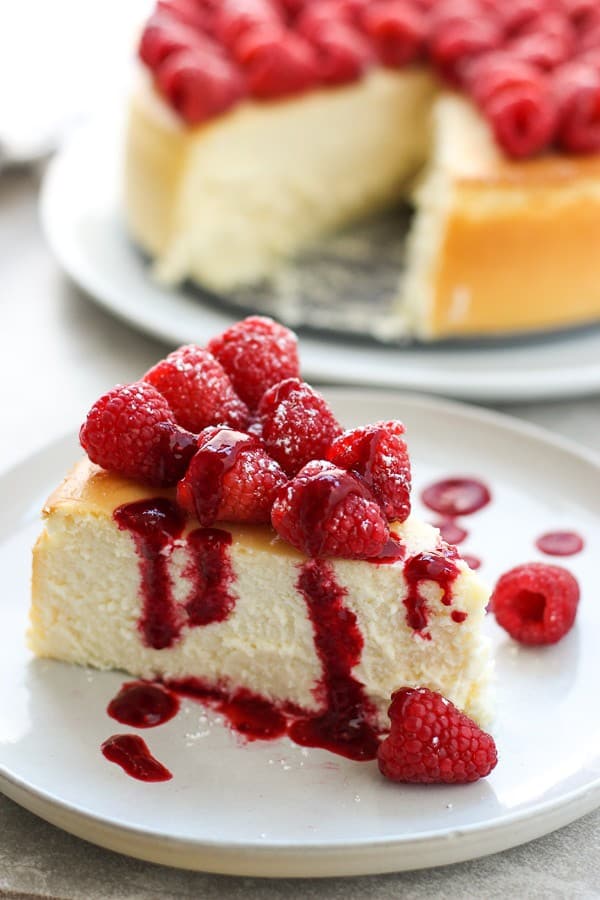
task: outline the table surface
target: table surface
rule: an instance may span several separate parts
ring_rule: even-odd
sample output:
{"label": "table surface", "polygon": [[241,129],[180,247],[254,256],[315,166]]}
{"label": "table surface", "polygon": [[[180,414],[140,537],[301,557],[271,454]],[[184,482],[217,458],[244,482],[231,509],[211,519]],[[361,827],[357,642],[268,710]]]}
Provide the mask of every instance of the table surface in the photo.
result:
{"label": "table surface", "polygon": [[[349,879],[269,881],[186,872],[141,862],[93,846],[56,829],[0,796],[0,897],[90,898],[202,897],[207,898],[275,898],[295,896],[310,898],[373,898],[472,897],[583,898],[600,897],[600,810],[561,830],[522,847],[476,861],[425,871]],[[36,174],[24,172],[0,176],[0,407],[2,411],[0,470],[78,425],[94,399],[113,383],[134,380],[166,351],[164,345],[135,332],[96,307],[66,279],[46,248],[38,226],[36,203],[38,180]],[[572,401],[495,407],[600,451],[600,397]]]}

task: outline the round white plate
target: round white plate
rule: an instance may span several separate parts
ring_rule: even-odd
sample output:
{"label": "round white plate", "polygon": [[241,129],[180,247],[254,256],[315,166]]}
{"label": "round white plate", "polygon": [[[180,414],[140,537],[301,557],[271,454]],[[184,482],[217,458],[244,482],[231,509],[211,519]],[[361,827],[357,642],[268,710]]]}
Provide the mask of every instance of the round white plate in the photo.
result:
{"label": "round white plate", "polygon": [[[93,299],[127,322],[174,345],[193,341],[202,343],[240,317],[240,313],[203,301],[197,292],[162,288],[151,280],[146,263],[127,237],[120,211],[121,160],[119,153],[122,125],[119,115],[100,117],[77,134],[49,168],[41,196],[41,219],[47,239],[65,270]],[[493,344],[456,344],[452,345],[391,347],[353,340],[346,337],[301,335],[305,376],[319,381],[408,388],[471,399],[508,400],[576,396],[600,389],[600,327],[560,335]]]}
{"label": "round white plate", "polygon": [[581,582],[582,600],[575,629],[555,648],[525,649],[512,642],[489,616],[485,624],[494,642],[497,666],[497,716],[492,730],[499,748],[500,763],[488,779],[469,786],[399,786],[383,780],[374,763],[356,763],[320,750],[306,750],[288,741],[243,743],[201,705],[186,701],[177,717],[165,725],[140,732],[174,778],[156,785],[135,781],[101,757],[101,741],[123,729],[104,712],[125,676],[118,673],[101,673],[53,661],[32,659],[24,644],[28,602],[30,550],[39,528],[38,509],[78,454],[74,435],[47,448],[0,478],[0,570],[3,574],[0,616],[0,789],[19,803],[53,823],[99,845],[159,863],[232,874],[271,876],[353,875],[441,865],[495,852],[545,834],[600,805],[600,739],[596,711],[599,675],[600,605],[597,601],[597,561],[600,556],[600,484],[598,460],[538,430],[502,417],[451,403],[395,394],[333,389],[327,394],[345,424],[402,415],[406,421],[414,463],[416,490],[437,477],[458,473],[482,476],[493,490],[493,504],[464,521],[471,534],[461,548],[483,559],[482,575],[491,583],[511,565],[539,557],[533,539],[549,528],[577,528],[587,540],[586,551],[563,562]]}

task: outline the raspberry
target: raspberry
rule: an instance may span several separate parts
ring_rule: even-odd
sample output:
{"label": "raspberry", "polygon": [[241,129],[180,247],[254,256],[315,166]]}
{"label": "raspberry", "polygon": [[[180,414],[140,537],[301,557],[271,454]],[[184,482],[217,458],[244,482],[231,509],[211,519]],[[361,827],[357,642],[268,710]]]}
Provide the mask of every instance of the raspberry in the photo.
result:
{"label": "raspberry", "polygon": [[369,3],[362,17],[364,30],[371,40],[377,55],[383,64],[389,67],[401,67],[420,56],[424,48],[426,33],[426,21],[424,16],[416,6],[407,0],[396,0],[389,2],[379,2]]}
{"label": "raspberry", "polygon": [[196,125],[223,113],[237,102],[244,95],[244,85],[240,74],[229,61],[217,53],[209,50],[196,48],[188,50],[182,50],[171,53],[156,70],[156,81],[160,91],[179,115],[190,125]]}
{"label": "raspberry", "polygon": [[153,385],[166,399],[179,425],[189,431],[197,433],[209,426],[223,424],[244,431],[249,421],[249,410],[236,394],[227,375],[219,362],[207,351],[195,345],[186,345],[170,354],[146,373],[143,380]]}
{"label": "raspberry", "polygon": [[283,21],[279,15],[275,5],[267,0],[245,0],[241,3],[237,0],[221,0],[216,11],[214,21],[214,30],[216,38],[228,49],[233,50],[242,36],[248,32],[264,26],[275,25],[283,26]]}
{"label": "raspberry", "polygon": [[510,3],[498,4],[498,12],[500,16],[505,30],[508,35],[512,35],[518,33],[523,29],[535,22],[547,12],[549,4],[547,0],[510,0]]}
{"label": "raspberry", "polygon": [[513,60],[505,53],[491,55],[475,62],[468,71],[467,86],[488,119],[500,145],[511,156],[516,158],[529,156],[543,149],[551,143],[555,135],[557,118],[556,107],[548,79],[532,65],[518,60]]}
{"label": "raspberry", "polygon": [[482,54],[496,49],[500,46],[502,39],[502,29],[498,22],[492,18],[475,14],[467,7],[462,15],[452,14],[440,18],[433,28],[429,40],[429,53],[441,74],[448,80],[456,83],[462,81],[462,71],[469,60]]}
{"label": "raspberry", "polygon": [[235,324],[209,342],[208,349],[219,361],[229,376],[236,392],[252,410],[256,409],[265,391],[273,385],[287,378],[299,376],[299,363],[296,337],[290,330],[266,317],[253,316]]}
{"label": "raspberry", "polygon": [[92,407],[80,431],[80,443],[92,461],[107,470],[159,487],[173,485],[181,478],[195,450],[195,436],[179,427],[165,398],[151,385],[141,382],[131,385],[119,385],[101,397]]}
{"label": "raspberry", "polygon": [[166,58],[174,52],[196,48],[202,50],[209,49],[213,52],[218,52],[218,48],[204,35],[188,23],[176,19],[167,13],[154,13],[148,21],[143,31],[139,46],[138,52],[141,59],[151,70],[156,70]]}
{"label": "raspberry", "polygon": [[572,56],[575,48],[575,33],[573,27],[564,15],[554,14],[546,14],[539,21],[535,21],[529,25],[514,39],[506,45],[507,52],[516,59],[530,63],[544,70],[552,70]]}
{"label": "raspberry", "polygon": [[600,65],[573,62],[559,69],[555,75],[554,84],[558,108],[558,143],[567,151],[573,153],[583,153],[598,152],[600,148]]}
{"label": "raspberry", "polygon": [[252,96],[262,100],[273,100],[307,91],[318,84],[319,72],[315,51],[305,39],[289,30],[285,30],[277,25],[267,25],[246,32],[240,38],[235,47],[235,58],[245,71],[249,92]]}
{"label": "raspberry", "polygon": [[313,557],[372,558],[380,555],[389,538],[388,526],[368,489],[353,474],[322,460],[316,460],[309,463],[280,491],[273,505],[271,519],[273,526],[282,538],[301,552]]}
{"label": "raspberry", "polygon": [[339,85],[353,82],[361,77],[372,61],[372,54],[368,44],[362,35],[352,28],[342,23],[336,22],[331,22],[324,25],[314,32],[311,42],[317,53],[317,60],[320,81],[324,84],[331,85]]}
{"label": "raspberry", "polygon": [[183,23],[203,32],[209,31],[211,29],[216,6],[219,0],[183,0],[158,0],[156,6],[157,12],[165,12]]}
{"label": "raspberry", "polygon": [[332,442],[342,430],[325,399],[308,385],[296,378],[289,378],[272,387],[264,394],[258,411],[262,429],[262,436],[267,450],[289,476],[293,476],[310,460],[325,458]]}
{"label": "raspberry", "polygon": [[378,751],[379,769],[384,776],[396,782],[427,784],[462,784],[476,781],[488,775],[497,764],[497,751],[493,738],[442,695],[423,687],[415,688],[405,687],[394,692],[389,710],[391,725],[390,735],[380,744]]}
{"label": "raspberry", "polygon": [[497,621],[513,638],[524,644],[533,645],[557,643],[571,628],[575,620],[579,599],[579,587],[575,578],[564,568],[543,563],[529,563],[518,566],[501,576],[492,595],[491,606]]}
{"label": "raspberry", "polygon": [[365,7],[365,0],[318,0],[307,5],[299,16],[294,25],[295,30],[310,40],[314,40],[321,32],[323,28],[333,24],[351,26],[359,26],[361,13]]}
{"label": "raspberry", "polygon": [[342,468],[358,473],[372,492],[388,520],[398,520],[403,521],[408,517],[411,508],[410,499],[411,477],[410,461],[406,444],[402,437],[405,431],[403,423],[397,421],[389,421],[350,430],[334,440],[327,454],[327,459]]}
{"label": "raspberry", "polygon": [[257,437],[222,427],[213,427],[205,430],[199,437],[197,451],[191,460],[187,471],[177,488],[177,498],[179,503],[187,512],[196,517],[202,526],[210,526],[216,521],[231,521],[268,524],[275,495],[288,480],[276,462],[269,458]]}

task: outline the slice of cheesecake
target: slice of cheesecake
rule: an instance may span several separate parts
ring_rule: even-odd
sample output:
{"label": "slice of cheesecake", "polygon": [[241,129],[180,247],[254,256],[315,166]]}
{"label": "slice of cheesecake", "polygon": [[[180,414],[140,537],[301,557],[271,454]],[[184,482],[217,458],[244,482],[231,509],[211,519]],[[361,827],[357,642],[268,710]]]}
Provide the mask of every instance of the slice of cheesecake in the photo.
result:
{"label": "slice of cheesecake", "polygon": [[[350,692],[377,732],[387,729],[387,710],[392,692],[402,686],[426,686],[441,693],[479,721],[488,717],[487,692],[490,664],[488,645],[480,633],[488,594],[477,575],[442,542],[438,530],[412,517],[392,529],[398,540],[397,558],[381,560],[310,560],[282,541],[270,527],[223,523],[206,530],[178,514],[173,491],[154,491],[102,470],[85,460],[78,464],[44,507],[45,527],[34,550],[30,646],[37,655],[98,667],[121,669],[136,676],[181,681],[191,679],[226,692],[248,691],[273,703],[318,717]],[[325,591],[336,623],[328,644],[319,621],[319,590]]]}
{"label": "slice of cheesecake", "polygon": [[443,541],[438,530],[410,515],[410,463],[402,422],[395,420],[343,431],[324,398],[300,379],[294,334],[271,320],[251,317],[211,340],[208,350],[190,345],[173,352],[134,384],[117,386],[93,404],[79,435],[87,454],[50,498],[44,509],[45,527],[34,549],[30,644],[35,654],[105,669],[119,669],[145,679],[159,679],[206,698],[232,703],[254,701],[288,721],[287,731],[297,743],[328,748],[356,759],[373,758],[388,724],[387,711],[393,691],[402,687],[425,687],[440,693],[479,721],[486,718],[490,658],[482,627],[488,593],[455,549]]}

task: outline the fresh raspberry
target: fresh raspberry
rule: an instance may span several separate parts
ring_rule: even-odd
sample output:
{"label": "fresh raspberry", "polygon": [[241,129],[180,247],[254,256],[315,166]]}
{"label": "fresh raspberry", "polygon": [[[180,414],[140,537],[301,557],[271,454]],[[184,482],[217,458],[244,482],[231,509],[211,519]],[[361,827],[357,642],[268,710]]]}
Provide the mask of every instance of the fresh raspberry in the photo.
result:
{"label": "fresh raspberry", "polygon": [[148,21],[141,36],[138,52],[141,59],[152,71],[156,70],[168,56],[179,51],[192,49],[209,50],[218,54],[218,48],[212,41],[188,23],[177,19],[167,13],[154,13]]}
{"label": "fresh raspberry", "polygon": [[249,92],[252,96],[261,100],[274,100],[304,92],[316,86],[319,80],[319,68],[315,51],[306,40],[292,31],[283,29],[278,25],[271,24],[245,32],[238,41],[234,50],[235,58],[245,72]]}
{"label": "fresh raspberry", "polygon": [[508,155],[517,158],[531,156],[548,146],[555,136],[557,120],[556,105],[548,79],[532,65],[518,60],[513,60],[505,53],[496,53],[477,61],[469,68],[466,85],[489,121],[498,142]]}
{"label": "fresh raspberry", "polygon": [[600,66],[583,62],[573,62],[556,71],[554,82],[555,92],[558,109],[558,144],[570,153],[588,153],[600,151]]}
{"label": "fresh raspberry", "polygon": [[396,782],[426,784],[461,784],[473,782],[488,775],[497,764],[497,750],[493,738],[441,694],[424,687],[415,688],[405,687],[394,692],[389,710],[391,725],[390,735],[380,744],[378,751],[379,769],[384,776]]}
{"label": "fresh raspberry", "polygon": [[196,437],[178,426],[166,399],[150,384],[139,382],[131,385],[119,385],[101,397],[92,407],[80,431],[80,443],[92,461],[107,470],[156,486],[174,485],[183,475],[190,459],[195,451]]}
{"label": "fresh raspberry", "polygon": [[248,408],[236,394],[229,378],[219,362],[207,351],[195,345],[186,345],[173,352],[146,373],[142,379],[153,385],[166,399],[179,425],[189,431],[197,433],[212,425],[228,425],[239,430],[245,430],[249,420]]}
{"label": "fresh raspberry", "polygon": [[179,115],[190,125],[196,125],[223,113],[238,102],[243,95],[245,90],[242,76],[227,59],[213,52],[196,48],[173,52],[160,64],[156,72],[156,81],[160,91]]}
{"label": "fresh raspberry", "polygon": [[208,349],[219,361],[229,376],[236,392],[253,412],[256,409],[265,391],[273,385],[287,378],[298,376],[300,368],[296,337],[290,330],[266,317],[252,316],[235,324],[209,342]]}
{"label": "fresh raspberry", "polygon": [[312,45],[316,51],[320,82],[327,85],[338,85],[350,83],[357,80],[362,76],[373,60],[373,55],[365,38],[356,30],[341,22],[334,21],[322,25],[319,29],[315,29],[311,41]]}
{"label": "fresh raspberry", "polygon": [[289,476],[293,476],[310,460],[325,458],[332,442],[342,430],[325,399],[308,385],[296,378],[290,378],[272,387],[264,394],[258,411],[262,428],[262,437],[268,452],[281,466]]}
{"label": "fresh raspberry", "polygon": [[321,33],[324,28],[332,24],[359,27],[361,15],[367,4],[366,0],[317,0],[317,2],[313,2],[306,5],[294,24],[294,29],[308,39],[312,41]]}
{"label": "fresh raspberry", "polygon": [[207,32],[211,30],[216,7],[220,0],[158,0],[156,7],[157,11],[167,13],[172,17],[200,31]]}
{"label": "fresh raspberry", "polygon": [[405,431],[404,425],[398,421],[387,421],[350,430],[335,439],[327,453],[327,458],[337,466],[358,473],[372,492],[388,520],[396,520],[404,521],[410,513],[411,468],[407,447],[402,437]]}
{"label": "fresh raspberry", "polygon": [[468,62],[477,56],[497,49],[502,41],[502,30],[500,24],[493,18],[473,15],[469,10],[462,15],[448,15],[439,19],[432,29],[429,39],[429,54],[441,74],[452,83],[459,83],[462,79],[462,74]]}
{"label": "fresh raspberry", "polygon": [[309,462],[279,493],[273,505],[271,519],[274,528],[282,538],[301,552],[313,557],[335,557],[364,559],[380,556],[390,536],[388,527],[378,506],[366,486],[353,474],[322,460]]}
{"label": "fresh raspberry", "polygon": [[513,638],[524,644],[535,645],[557,643],[571,628],[575,620],[580,594],[577,580],[564,568],[543,563],[529,563],[518,566],[501,576],[492,595],[491,606],[497,621]]}
{"label": "fresh raspberry", "polygon": [[394,0],[390,2],[380,0],[368,4],[362,18],[363,28],[373,44],[376,54],[384,65],[390,67],[401,67],[418,58],[423,52],[427,30],[425,17],[415,4],[405,0]]}
{"label": "fresh raspberry", "polygon": [[179,503],[187,512],[196,517],[202,526],[210,526],[216,521],[231,521],[255,523],[270,523],[271,508],[277,492],[288,480],[276,462],[269,457],[256,437],[223,427],[212,427],[205,430],[198,438],[198,448],[189,465],[186,474],[177,486],[177,498]]}
{"label": "fresh raspberry", "polygon": [[543,70],[553,70],[572,56],[575,49],[575,30],[565,15],[546,13],[539,21],[535,21],[521,30],[520,34],[506,45],[505,49],[512,57],[532,64]]}
{"label": "fresh raspberry", "polygon": [[498,13],[500,16],[505,30],[508,36],[520,33],[520,31],[539,20],[547,11],[549,4],[547,0],[510,0],[510,3],[498,3]]}
{"label": "fresh raspberry", "polygon": [[229,50],[233,51],[241,37],[249,31],[266,26],[278,26],[283,27],[283,21],[275,5],[267,0],[221,0],[216,11],[214,21],[214,30],[216,38]]}

